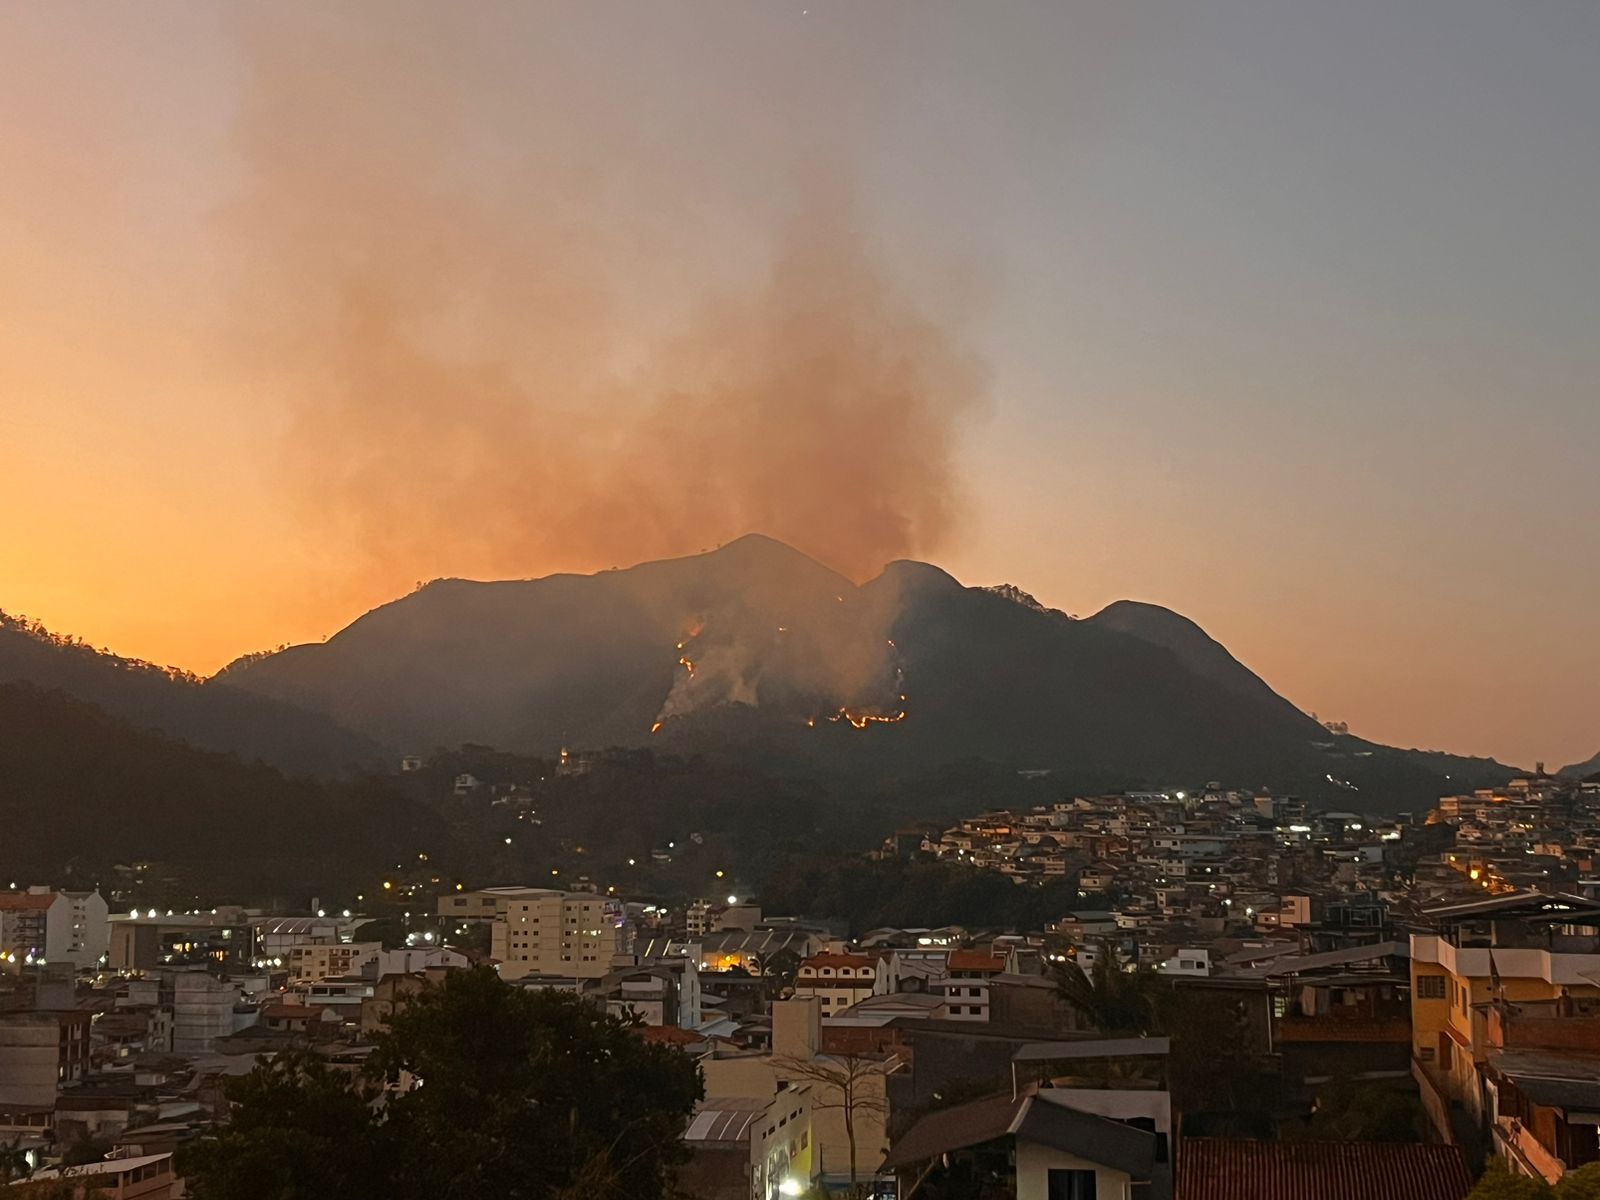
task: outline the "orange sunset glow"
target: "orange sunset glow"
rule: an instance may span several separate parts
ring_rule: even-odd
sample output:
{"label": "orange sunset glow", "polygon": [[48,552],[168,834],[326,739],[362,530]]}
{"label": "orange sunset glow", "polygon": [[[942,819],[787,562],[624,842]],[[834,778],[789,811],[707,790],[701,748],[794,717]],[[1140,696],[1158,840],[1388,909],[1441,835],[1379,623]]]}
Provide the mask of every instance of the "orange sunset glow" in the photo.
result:
{"label": "orange sunset glow", "polygon": [[[323,639],[427,580],[593,572],[710,549],[757,530],[865,582],[897,558],[932,561],[969,585],[1013,582],[1049,605],[1084,616],[1127,596],[1185,613],[1297,706],[1382,742],[1559,766],[1600,750],[1600,404],[1596,400],[1599,242],[1588,207],[1597,168],[1578,115],[1600,86],[1557,38],[1527,41],[1503,18],[1508,74],[1561,79],[1578,101],[1480,93],[1473,63],[1436,57],[1425,20],[1396,14],[1386,38],[1359,40],[1333,10],[1294,20],[1199,22],[1180,5],[1089,13],[839,4],[667,7],[483,4],[449,22],[423,3],[200,7],[166,1],[135,6],[7,6],[0,28],[0,608],[122,654],[209,674],[246,652]],[[894,724],[905,712],[838,710],[816,721]],[[1369,44],[1416,46],[1421,65],[1405,67]],[[1206,65],[1244,42],[1237,74]],[[1534,155],[1559,183],[1529,183]]]}

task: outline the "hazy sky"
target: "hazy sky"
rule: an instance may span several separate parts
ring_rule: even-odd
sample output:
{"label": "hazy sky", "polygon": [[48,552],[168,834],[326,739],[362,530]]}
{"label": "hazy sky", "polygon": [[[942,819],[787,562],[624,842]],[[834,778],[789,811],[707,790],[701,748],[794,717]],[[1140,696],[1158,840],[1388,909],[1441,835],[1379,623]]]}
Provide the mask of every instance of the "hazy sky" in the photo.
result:
{"label": "hazy sky", "polygon": [[1011,581],[1074,613],[1130,596],[1184,611],[1300,706],[1376,739],[1557,765],[1600,749],[1600,9],[1588,0],[1507,5],[1466,0],[1099,3],[302,4],[0,3],[0,605],[123,652],[208,671],[244,651],[323,636],[420,579],[590,569],[708,545],[759,526],[863,573],[897,553],[932,558],[969,583]]}

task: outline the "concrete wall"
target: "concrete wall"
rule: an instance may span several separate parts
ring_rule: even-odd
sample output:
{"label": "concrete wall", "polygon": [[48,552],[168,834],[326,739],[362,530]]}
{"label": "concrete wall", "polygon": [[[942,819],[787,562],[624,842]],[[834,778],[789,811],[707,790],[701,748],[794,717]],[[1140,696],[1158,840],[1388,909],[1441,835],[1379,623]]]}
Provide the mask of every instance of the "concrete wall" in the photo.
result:
{"label": "concrete wall", "polygon": [[167,979],[170,988],[174,1054],[206,1053],[213,1049],[215,1040],[233,1033],[233,1007],[240,995],[237,988],[204,972],[172,973]]}
{"label": "concrete wall", "polygon": [[60,1027],[54,1015],[28,1012],[0,1014],[0,1109],[15,1107],[49,1107],[54,1105],[58,1086]]}
{"label": "concrete wall", "polygon": [[1019,1142],[1016,1151],[1017,1200],[1048,1200],[1048,1172],[1050,1168],[1094,1170],[1096,1174],[1096,1200],[1131,1200],[1132,1190],[1130,1176],[1059,1150],[1029,1142]]}

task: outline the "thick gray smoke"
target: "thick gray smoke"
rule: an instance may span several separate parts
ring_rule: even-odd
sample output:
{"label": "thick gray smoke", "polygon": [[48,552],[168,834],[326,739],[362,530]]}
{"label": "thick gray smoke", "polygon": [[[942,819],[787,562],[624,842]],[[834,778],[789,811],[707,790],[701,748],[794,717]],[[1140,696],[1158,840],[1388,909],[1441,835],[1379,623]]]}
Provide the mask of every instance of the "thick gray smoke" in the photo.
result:
{"label": "thick gray smoke", "polygon": [[[728,247],[669,201],[682,179],[654,188],[627,153],[569,128],[583,106],[560,103],[561,55],[546,44],[497,62],[482,60],[481,11],[464,42],[440,9],[384,4],[381,17],[261,5],[241,25],[248,73],[236,134],[247,184],[222,224],[237,303],[236,340],[274,400],[289,404],[283,466],[304,516],[347,550],[348,569],[368,593],[436,575],[527,576],[693,552],[754,529],[782,539],[859,580],[892,559],[934,550],[959,516],[952,443],[957,422],[981,400],[986,374],[949,320],[909,293],[886,263],[853,200],[848,171],[795,164],[787,213],[776,210],[765,246]],[[513,118],[490,101],[514,70],[517,79],[551,79]],[[729,677],[728,696],[745,696],[758,682]]]}

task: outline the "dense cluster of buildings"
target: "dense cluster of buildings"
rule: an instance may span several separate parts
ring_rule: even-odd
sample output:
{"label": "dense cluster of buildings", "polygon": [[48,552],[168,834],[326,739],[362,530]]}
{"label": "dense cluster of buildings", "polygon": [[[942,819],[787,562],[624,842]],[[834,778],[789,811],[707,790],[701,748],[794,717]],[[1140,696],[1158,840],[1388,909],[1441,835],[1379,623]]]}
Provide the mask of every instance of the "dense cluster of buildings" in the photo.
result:
{"label": "dense cluster of buildings", "polygon": [[[712,1200],[788,1195],[813,1186],[904,1197],[1000,1178],[1013,1196],[1286,1196],[1312,1176],[1359,1196],[1364,1172],[1414,1180],[1394,1196],[1459,1200],[1488,1157],[1552,1182],[1600,1157],[1600,787],[1533,776],[1494,790],[1445,798],[1430,812],[1384,820],[1219,788],[1083,798],[894,835],[879,854],[919,856],[1010,876],[1020,888],[1053,883],[1062,908],[1039,930],[954,926],[850,931],[834,923],[768,915],[749,898],[702,899],[672,909],[591,891],[522,886],[443,891],[398,947],[373,938],[352,913],[108,911],[99,894],[37,887],[0,892],[0,1142],[14,1142],[38,1164],[153,1199],[178,1194],[172,1152],[226,1118],[222,1083],[285,1047],[311,1047],[337,1061],[358,1063],[394,1006],[444,972],[488,963],[513,987],[570,991],[698,1060],[707,1094],[687,1132],[686,1194]],[[1194,1031],[1110,1029],[1063,985],[1144,973],[1203,1017]],[[1363,1119],[1353,1094],[1418,1140],[1398,1147],[1361,1137],[1323,1143],[1330,1112],[1351,1129]]]}

